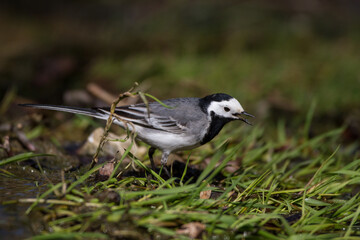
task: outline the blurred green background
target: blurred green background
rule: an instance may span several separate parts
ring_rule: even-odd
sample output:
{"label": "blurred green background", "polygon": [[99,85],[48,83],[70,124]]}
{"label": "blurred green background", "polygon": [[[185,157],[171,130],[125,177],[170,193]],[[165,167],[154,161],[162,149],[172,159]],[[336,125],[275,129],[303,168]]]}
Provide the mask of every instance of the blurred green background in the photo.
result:
{"label": "blurred green background", "polygon": [[325,121],[331,119],[343,124],[345,116],[360,107],[360,1],[354,1],[237,1],[142,1],[138,0],[132,1],[16,1],[4,0],[0,4],[0,92],[2,97],[11,85],[16,87],[18,95],[42,103],[64,103],[64,93],[71,89],[82,89],[92,81],[115,94],[128,89],[136,81],[147,86],[147,92],[162,99],[171,97],[200,96],[216,92],[225,92],[239,99],[246,110],[261,117],[272,115],[296,116],[307,112],[312,101],[317,103],[316,114]]}

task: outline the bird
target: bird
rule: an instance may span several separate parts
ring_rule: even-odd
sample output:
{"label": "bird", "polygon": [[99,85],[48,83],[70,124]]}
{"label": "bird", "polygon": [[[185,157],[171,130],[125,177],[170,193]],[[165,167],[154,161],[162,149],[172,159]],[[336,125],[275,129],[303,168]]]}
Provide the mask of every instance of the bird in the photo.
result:
{"label": "bird", "polygon": [[[193,149],[205,144],[212,140],[221,131],[225,124],[235,120],[239,120],[247,124],[252,125],[245,117],[255,117],[245,111],[239,101],[227,94],[223,93],[215,93],[201,98],[195,97],[175,98],[164,100],[160,103],[156,101],[147,103],[140,103],[131,105],[116,107],[114,113],[113,123],[125,129],[136,132],[136,138],[150,145],[148,153],[152,169],[156,169],[153,159],[156,148],[162,152],[161,160],[161,164],[164,168],[167,175],[170,175],[166,167],[169,155],[174,152]],[[67,106],[43,104],[19,104],[20,106],[59,111],[85,115],[100,119],[107,120],[110,114],[110,107],[105,107],[83,108]]]}

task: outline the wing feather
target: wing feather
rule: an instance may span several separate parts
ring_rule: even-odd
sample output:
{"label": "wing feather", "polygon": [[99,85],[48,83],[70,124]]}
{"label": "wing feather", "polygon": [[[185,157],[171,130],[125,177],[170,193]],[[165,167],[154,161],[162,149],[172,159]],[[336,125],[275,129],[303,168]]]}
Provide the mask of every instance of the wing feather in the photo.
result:
{"label": "wing feather", "polygon": [[[137,125],[144,128],[152,129],[157,130],[164,131],[176,134],[182,134],[187,128],[183,126],[174,119],[168,116],[163,116],[155,113],[150,110],[150,114],[148,114],[148,110],[145,105],[142,104],[138,106],[136,105],[124,106],[116,108],[114,112],[117,115],[123,120],[130,122],[136,126]],[[99,108],[98,110],[108,114],[110,114],[109,109]]]}

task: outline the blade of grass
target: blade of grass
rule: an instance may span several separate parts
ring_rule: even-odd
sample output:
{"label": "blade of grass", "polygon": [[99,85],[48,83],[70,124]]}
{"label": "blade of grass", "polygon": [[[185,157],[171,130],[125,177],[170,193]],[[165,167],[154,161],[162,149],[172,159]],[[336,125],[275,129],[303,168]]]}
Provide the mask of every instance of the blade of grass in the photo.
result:
{"label": "blade of grass", "polygon": [[306,185],[305,188],[306,189],[310,188],[309,187],[317,176],[328,166],[329,166],[330,163],[331,165],[331,160],[339,149],[340,148],[340,144],[335,150],[322,164],[317,170],[315,173]]}
{"label": "blade of grass", "polygon": [[313,100],[311,103],[310,107],[307,113],[305,122],[304,131],[303,133],[304,139],[308,140],[309,135],[310,131],[311,124],[315,110],[317,104],[316,100]]}
{"label": "blade of grass", "polygon": [[181,178],[180,180],[180,184],[183,185],[183,180],[186,175],[188,166],[190,159],[191,154],[188,155],[190,156],[188,156],[186,164]]}
{"label": "blade of grass", "polygon": [[167,105],[160,100],[154,96],[147,93],[142,93],[143,95],[151,98],[163,106],[167,108],[172,109],[173,107]]}
{"label": "blade of grass", "polygon": [[[164,183],[165,183],[165,180],[159,175],[154,171],[145,165],[140,161],[136,158],[134,157],[133,159],[136,164],[141,167],[148,172],[150,172],[159,182]],[[165,185],[169,188],[171,188],[173,187],[169,184]]]}
{"label": "blade of grass", "polygon": [[35,236],[30,238],[32,240],[49,240],[68,239],[107,239],[109,238],[106,234],[94,232],[95,233],[83,232],[84,233],[78,232],[54,232],[56,233],[52,233]]}
{"label": "blade of grass", "polygon": [[12,163],[17,162],[19,162],[30,159],[31,158],[40,157],[53,156],[55,155],[49,154],[38,154],[30,152],[26,153],[24,153],[16,155],[12,157],[4,159],[0,161],[0,166],[1,166]]}
{"label": "blade of grass", "polygon": [[116,165],[111,174],[109,177],[109,179],[112,179],[114,176],[117,170],[118,169],[125,158],[130,152],[134,143],[134,141],[131,141],[131,143],[126,149],[124,153],[121,158]]}
{"label": "blade of grass", "polygon": [[359,205],[351,222],[344,236],[345,237],[349,237],[351,233],[353,227],[356,221],[358,221],[358,219],[360,212],[360,205]]}
{"label": "blade of grass", "polygon": [[223,155],[226,149],[227,145],[227,143],[224,143],[215,154],[212,158],[210,162],[207,166],[202,172],[196,182],[197,185],[201,185],[200,184],[205,178],[206,177],[210,174],[210,172],[214,170],[215,166],[220,160],[220,159]]}

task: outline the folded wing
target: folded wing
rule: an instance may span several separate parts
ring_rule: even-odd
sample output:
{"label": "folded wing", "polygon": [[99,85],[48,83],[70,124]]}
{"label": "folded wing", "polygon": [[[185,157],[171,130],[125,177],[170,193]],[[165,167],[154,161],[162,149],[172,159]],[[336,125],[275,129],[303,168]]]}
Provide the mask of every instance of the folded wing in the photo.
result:
{"label": "folded wing", "polygon": [[[141,104],[133,105],[120,107],[116,108],[114,113],[118,116],[119,120],[127,121],[135,125],[135,126],[139,126],[144,128],[156,130],[169,132],[175,134],[179,134],[183,133],[186,129],[186,127],[182,125],[170,116],[161,115],[152,111],[145,106],[147,105]],[[107,114],[111,114],[110,113],[109,109],[102,108],[98,108],[97,110]]]}

